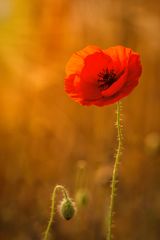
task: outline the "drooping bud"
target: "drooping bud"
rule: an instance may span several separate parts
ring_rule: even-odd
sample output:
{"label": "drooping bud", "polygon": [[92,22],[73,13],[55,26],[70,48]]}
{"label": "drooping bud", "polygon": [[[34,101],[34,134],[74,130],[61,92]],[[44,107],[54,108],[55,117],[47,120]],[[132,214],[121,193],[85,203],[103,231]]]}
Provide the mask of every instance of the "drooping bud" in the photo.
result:
{"label": "drooping bud", "polygon": [[64,219],[69,220],[75,215],[76,211],[76,207],[74,202],[69,198],[64,198],[60,204],[59,207],[59,212],[60,214]]}

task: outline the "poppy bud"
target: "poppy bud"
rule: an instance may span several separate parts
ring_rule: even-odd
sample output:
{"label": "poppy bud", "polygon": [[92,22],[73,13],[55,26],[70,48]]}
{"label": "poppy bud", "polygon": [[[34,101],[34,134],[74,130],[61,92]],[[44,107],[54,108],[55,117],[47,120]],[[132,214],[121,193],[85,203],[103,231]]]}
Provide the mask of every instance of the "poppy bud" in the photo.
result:
{"label": "poppy bud", "polygon": [[81,189],[80,188],[77,192],[75,197],[77,205],[80,207],[84,207],[88,204],[89,198],[88,192],[85,190]]}
{"label": "poppy bud", "polygon": [[76,210],[75,203],[69,198],[64,198],[60,204],[59,207],[59,212],[62,217],[67,220],[70,220],[75,214]]}

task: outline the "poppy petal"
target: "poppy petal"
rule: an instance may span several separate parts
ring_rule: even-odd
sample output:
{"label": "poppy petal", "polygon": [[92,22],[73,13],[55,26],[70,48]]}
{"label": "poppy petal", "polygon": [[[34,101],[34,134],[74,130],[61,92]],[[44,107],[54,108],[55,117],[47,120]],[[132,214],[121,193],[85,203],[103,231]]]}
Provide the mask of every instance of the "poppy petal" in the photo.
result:
{"label": "poppy petal", "polygon": [[117,71],[121,71],[128,65],[128,61],[132,51],[130,48],[126,48],[122,46],[117,46],[115,47],[111,47],[105,50],[104,51],[105,54],[109,55],[112,59],[114,63],[115,67],[116,69],[117,67]]}
{"label": "poppy petal", "polygon": [[76,53],[77,55],[84,59],[88,56],[93,54],[99,52],[99,53],[103,51],[98,47],[94,45],[90,45],[81,50]]}
{"label": "poppy petal", "polygon": [[140,61],[140,56],[138,54],[134,53],[130,56],[130,57],[128,65],[128,80],[129,82],[133,81],[138,80],[142,72],[142,67]]}
{"label": "poppy petal", "polygon": [[102,52],[102,50],[96,46],[88,46],[83,49],[73,54],[69,60],[66,66],[66,73],[68,77],[71,74],[76,74],[74,73],[80,74],[81,71],[84,66],[84,60],[88,55],[93,54],[97,52]]}
{"label": "poppy petal", "polygon": [[79,86],[80,80],[79,76],[75,74],[70,75],[68,78],[65,78],[65,90],[71,98],[75,99],[79,99],[81,97],[80,94]]}
{"label": "poppy petal", "polygon": [[86,57],[85,62],[84,68],[82,69],[81,76],[84,82],[93,83],[93,81],[97,88],[97,86],[98,74],[102,71],[107,68],[111,68],[112,64],[112,60],[111,60],[110,56],[103,54],[105,53],[99,52],[101,53],[95,53]]}

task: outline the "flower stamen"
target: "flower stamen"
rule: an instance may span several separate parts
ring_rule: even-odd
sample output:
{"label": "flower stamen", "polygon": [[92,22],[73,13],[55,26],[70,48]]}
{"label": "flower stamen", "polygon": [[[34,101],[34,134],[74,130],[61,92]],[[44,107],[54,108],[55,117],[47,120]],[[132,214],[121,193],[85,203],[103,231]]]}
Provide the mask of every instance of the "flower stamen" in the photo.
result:
{"label": "flower stamen", "polygon": [[102,72],[101,71],[98,75],[98,81],[97,79],[98,84],[98,88],[100,88],[100,90],[104,90],[108,88],[121,77],[124,72],[124,70],[123,70],[118,74],[117,75],[113,69],[110,70],[110,71],[107,69],[103,69]]}

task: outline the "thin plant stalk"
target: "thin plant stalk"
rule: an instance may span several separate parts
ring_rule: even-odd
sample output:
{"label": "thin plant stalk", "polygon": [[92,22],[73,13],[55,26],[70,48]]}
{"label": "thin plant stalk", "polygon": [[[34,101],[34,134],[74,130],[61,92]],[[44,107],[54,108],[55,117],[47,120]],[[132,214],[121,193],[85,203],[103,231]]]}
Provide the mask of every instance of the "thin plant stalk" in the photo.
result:
{"label": "thin plant stalk", "polygon": [[118,133],[118,144],[115,157],[115,161],[112,175],[111,188],[110,203],[108,212],[107,225],[107,240],[111,240],[112,238],[112,234],[113,220],[114,206],[115,202],[115,198],[117,186],[117,180],[119,165],[120,161],[120,157],[122,148],[122,133],[121,118],[121,114],[120,112],[121,108],[121,104],[119,101],[117,104],[116,115],[117,119],[116,120],[116,125]]}
{"label": "thin plant stalk", "polygon": [[52,195],[51,204],[51,208],[50,217],[47,227],[45,231],[43,240],[47,240],[48,238],[49,233],[51,226],[54,222],[55,210],[55,199],[57,190],[61,190],[64,196],[64,198],[68,199],[68,195],[67,192],[63,186],[59,185],[57,185],[54,189]]}

